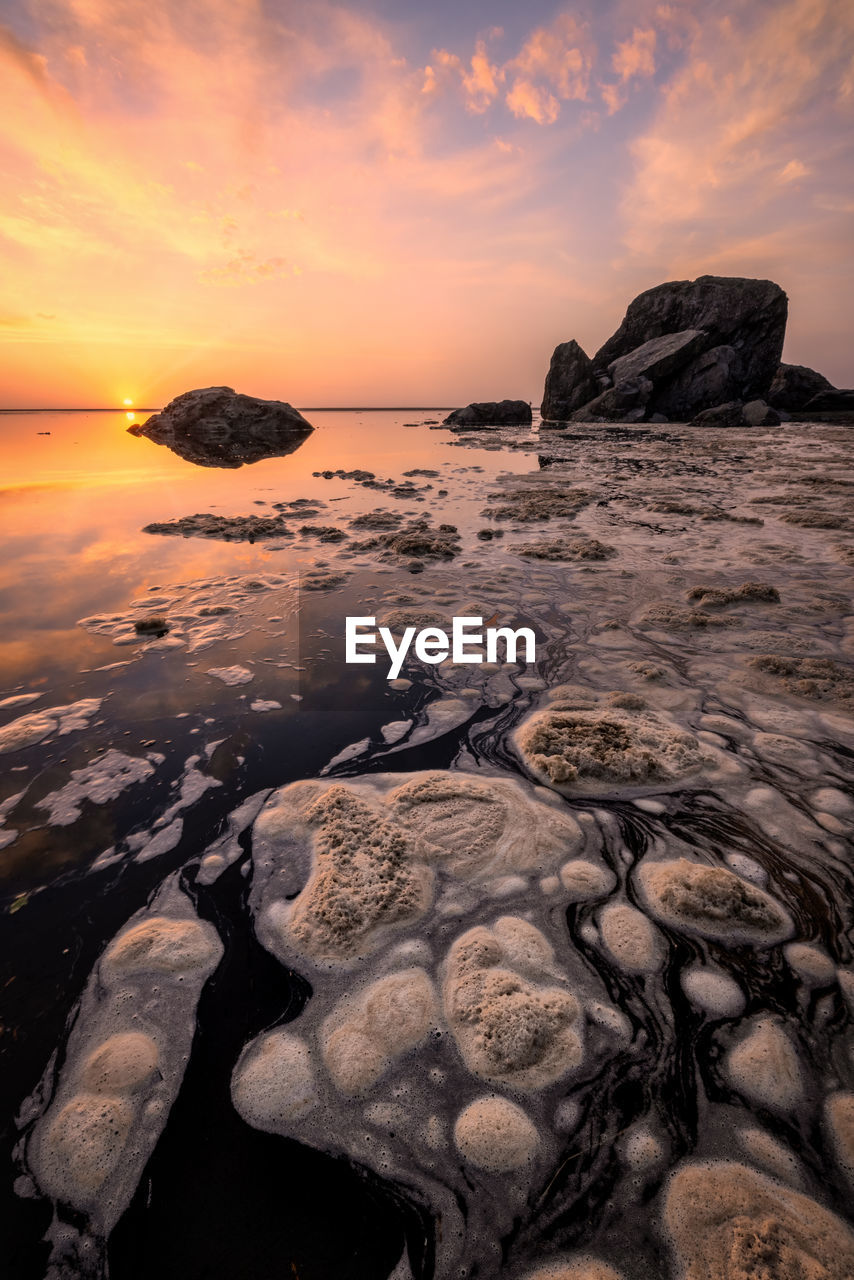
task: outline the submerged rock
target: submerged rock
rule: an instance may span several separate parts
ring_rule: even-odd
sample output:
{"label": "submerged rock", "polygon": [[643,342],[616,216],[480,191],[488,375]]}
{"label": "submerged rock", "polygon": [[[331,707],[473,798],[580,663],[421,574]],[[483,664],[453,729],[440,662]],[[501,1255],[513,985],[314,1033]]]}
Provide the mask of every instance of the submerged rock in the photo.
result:
{"label": "submerged rock", "polygon": [[503,400],[499,402],[474,402],[449,414],[444,421],[444,425],[468,428],[495,425],[530,425],[532,421],[532,411],[529,403],[519,400]]}
{"label": "submerged rock", "polygon": [[130,433],[164,445],[186,460],[200,466],[234,468],[266,458],[286,455],[295,452],[314,429],[300,413],[286,402],[262,399],[237,393],[229,387],[209,387],[186,392],[172,400],[160,413],[128,428]]}

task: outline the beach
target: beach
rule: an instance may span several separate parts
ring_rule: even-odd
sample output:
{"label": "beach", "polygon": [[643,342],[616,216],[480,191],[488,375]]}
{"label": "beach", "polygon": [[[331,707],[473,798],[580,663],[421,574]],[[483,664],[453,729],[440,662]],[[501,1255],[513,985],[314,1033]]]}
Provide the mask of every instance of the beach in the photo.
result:
{"label": "beach", "polygon": [[[28,414],[7,419],[12,467],[5,475],[1,749],[6,951],[5,1115],[16,1276],[67,1275],[235,1274],[237,1242],[254,1275],[385,1277],[470,1275],[695,1276],[692,1250],[724,1251],[713,1275],[741,1276],[753,1249],[777,1251],[774,1276],[797,1276],[795,1255],[839,1278],[849,1274],[852,1064],[851,859],[854,699],[850,427],[810,422],[720,430],[671,423],[530,425],[472,431],[442,426],[447,410],[305,412],[315,430],[295,452],[226,471],[199,466],[128,432],[126,414]],[[373,665],[345,663],[345,618],[370,615],[397,635],[470,617],[534,631],[537,661],[423,662],[411,650],[394,682],[382,651]],[[715,1243],[732,1214],[747,1225],[743,1243]]]}

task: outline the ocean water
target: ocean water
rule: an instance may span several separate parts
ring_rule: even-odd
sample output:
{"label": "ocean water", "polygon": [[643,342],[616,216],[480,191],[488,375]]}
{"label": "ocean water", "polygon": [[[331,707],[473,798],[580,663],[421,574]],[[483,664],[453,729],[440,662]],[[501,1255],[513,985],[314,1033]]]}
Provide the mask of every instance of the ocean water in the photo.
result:
{"label": "ocean water", "polygon": [[[769,1276],[796,1277],[792,1251],[844,1278],[854,1140],[843,1118],[854,1092],[852,929],[854,460],[849,429],[807,424],[720,433],[675,426],[525,428],[454,435],[438,426],[446,411],[307,411],[317,429],[295,453],[231,470],[198,467],[129,432],[125,413],[3,415],[0,707],[0,864],[3,874],[4,1202],[13,1225],[10,1275],[221,1277],[523,1276],[589,1254],[627,1280],[681,1274],[695,1241],[734,1279],[757,1248],[777,1258]],[[275,790],[319,777],[382,825],[391,787],[427,772],[464,790],[423,824],[461,863],[438,865],[431,905],[337,967],[265,933],[265,843],[253,815],[270,792],[295,830],[303,820]],[[175,909],[209,925],[222,952],[180,1028],[155,982],[148,1019],[170,1043],[191,1036],[164,1122],[139,1155],[130,1185],[114,1170],[94,1199],[54,1191],[40,1153],[112,1006],[101,953],[134,917]],[[483,1068],[454,1015],[452,949],[467,930],[497,930],[519,999],[556,987],[579,1006],[564,1058],[548,1068],[547,1033],[499,1022],[486,1038],[509,1036],[502,1067]],[[536,633],[537,661],[428,666],[409,657],[396,687],[384,667],[344,663],[344,618],[366,614],[397,628],[475,615]],[[358,1089],[341,1085],[327,1032],[383,976],[417,964],[439,993],[434,1032]],[[231,1099],[243,1063],[281,1031],[308,1046],[323,1106],[251,1124]],[[458,1126],[468,1104],[495,1094],[515,1104],[536,1137],[529,1155],[501,1172],[479,1162]],[[143,530],[196,515],[282,517],[287,535],[235,541]],[[447,525],[444,555],[403,552],[371,539],[422,522]],[[723,873],[711,887],[651,889],[680,860]],[[681,1188],[697,1172],[713,1179],[719,1240]],[[506,919],[536,931],[546,961],[514,960]],[[599,890],[578,892],[573,857],[597,868]],[[823,1244],[792,1223],[827,1212]],[[383,512],[381,531],[359,519]]]}

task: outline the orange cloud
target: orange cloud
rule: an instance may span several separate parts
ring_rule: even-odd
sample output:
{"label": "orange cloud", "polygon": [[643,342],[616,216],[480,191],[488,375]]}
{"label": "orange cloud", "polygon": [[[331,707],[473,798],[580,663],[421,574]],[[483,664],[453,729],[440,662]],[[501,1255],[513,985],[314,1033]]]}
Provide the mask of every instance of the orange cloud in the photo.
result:
{"label": "orange cloud", "polygon": [[560,105],[556,98],[546,88],[537,86],[526,80],[517,79],[506,96],[506,103],[514,115],[520,118],[529,118],[540,124],[552,124],[557,120],[560,113]]}
{"label": "orange cloud", "polygon": [[655,74],[655,63],[656,33],[653,28],[643,29],[635,28],[630,39],[618,44],[617,49],[612,58],[612,65],[621,82],[625,83],[634,77],[649,77]]}
{"label": "orange cloud", "polygon": [[587,26],[579,22],[569,13],[559,14],[550,26],[537,28],[529,37],[516,57],[506,65],[505,75],[515,77],[505,100],[515,116],[532,118],[540,124],[553,124],[560,114],[560,101],[587,100],[595,51]]}

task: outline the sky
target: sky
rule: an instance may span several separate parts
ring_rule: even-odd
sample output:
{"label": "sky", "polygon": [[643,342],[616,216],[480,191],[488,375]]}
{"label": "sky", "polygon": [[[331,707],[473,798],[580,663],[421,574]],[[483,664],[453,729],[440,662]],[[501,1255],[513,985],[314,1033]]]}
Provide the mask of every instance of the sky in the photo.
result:
{"label": "sky", "polygon": [[0,407],[159,406],[188,388],[215,384],[300,405],[449,405],[508,397],[538,402],[554,345],[574,337],[591,355],[617,326],[631,297],[660,281],[714,274],[771,277],[790,295],[785,359],[817,368],[837,385],[854,386],[854,7],[849,0],[599,0],[586,6],[503,0],[378,0],[373,3],[281,0],[0,0]]}

